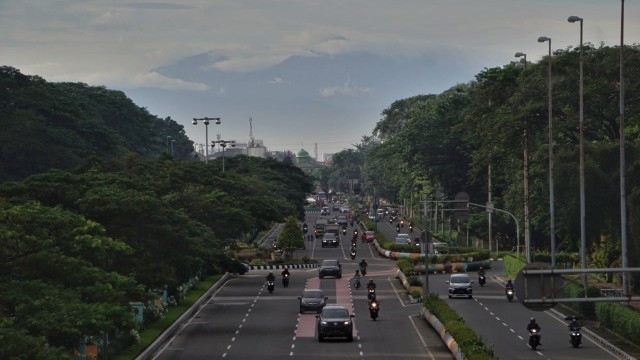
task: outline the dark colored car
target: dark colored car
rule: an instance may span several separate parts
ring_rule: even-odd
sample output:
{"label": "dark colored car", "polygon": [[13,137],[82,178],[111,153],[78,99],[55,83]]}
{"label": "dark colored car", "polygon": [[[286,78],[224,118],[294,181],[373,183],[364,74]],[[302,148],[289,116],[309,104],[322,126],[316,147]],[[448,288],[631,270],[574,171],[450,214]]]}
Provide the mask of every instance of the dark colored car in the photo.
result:
{"label": "dark colored car", "polygon": [[300,301],[300,307],[299,312],[302,313],[306,311],[314,311],[320,313],[325,306],[327,298],[321,289],[305,289],[301,297],[297,297]]}
{"label": "dark colored car", "polygon": [[338,278],[342,278],[342,269],[339,260],[323,260],[319,269],[319,274],[320,280],[326,276],[333,276]]}
{"label": "dark colored car", "polygon": [[325,306],[321,313],[316,316],[317,320],[317,326],[318,340],[321,341],[328,337],[346,337],[347,341],[353,342],[353,321],[354,315],[350,314],[348,309],[343,305],[332,305],[334,304]]}
{"label": "dark colored car", "polygon": [[325,233],[323,236],[322,240],[321,247],[331,246],[336,247],[339,245],[339,241],[335,234],[329,233]]}

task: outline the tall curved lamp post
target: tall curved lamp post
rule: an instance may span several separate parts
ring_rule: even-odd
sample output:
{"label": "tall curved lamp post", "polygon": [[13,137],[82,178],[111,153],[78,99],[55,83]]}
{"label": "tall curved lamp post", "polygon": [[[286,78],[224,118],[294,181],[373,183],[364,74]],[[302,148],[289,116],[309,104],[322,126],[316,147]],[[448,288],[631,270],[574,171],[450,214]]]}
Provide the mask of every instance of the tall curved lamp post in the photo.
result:
{"label": "tall curved lamp post", "polygon": [[[528,153],[528,123],[525,116],[525,126],[523,143],[524,151],[523,157],[524,169],[523,173],[524,181],[524,240],[525,246],[529,247],[530,239],[530,233],[529,204],[529,176]],[[521,52],[516,52],[514,56],[517,58],[524,57],[524,68],[526,71],[527,65],[527,61],[526,54]],[[518,257],[519,255],[520,247],[518,245],[517,252]]]}
{"label": "tall curved lamp post", "polygon": [[[586,270],[586,230],[585,219],[586,215],[585,206],[585,193],[584,158],[584,120],[583,116],[584,112],[584,108],[583,77],[583,18],[576,16],[571,16],[567,19],[569,23],[580,22],[580,38],[579,61],[579,177],[580,199],[580,243],[581,265],[582,269]],[[582,277],[583,285],[586,290],[587,282],[587,274],[583,272]]]}
{"label": "tall curved lamp post", "polygon": [[[205,126],[205,144],[208,144],[208,126],[210,122],[211,121],[215,121],[216,124],[221,124],[221,120],[218,116],[217,118],[204,117],[202,118],[193,118],[192,124],[197,125],[199,121],[203,122]],[[205,155],[205,164],[208,164],[208,146],[206,146],[205,149],[206,154]]]}
{"label": "tall curved lamp post", "polygon": [[[555,219],[554,198],[553,165],[553,141],[552,108],[552,82],[551,73],[552,63],[551,38],[543,36],[538,38],[538,42],[548,42],[549,51],[548,56],[548,72],[547,76],[548,88],[548,120],[549,164],[549,169],[550,217],[551,261],[552,268],[554,267],[556,262],[555,251],[556,253]],[[530,256],[530,249],[527,249],[527,257],[529,262]]]}

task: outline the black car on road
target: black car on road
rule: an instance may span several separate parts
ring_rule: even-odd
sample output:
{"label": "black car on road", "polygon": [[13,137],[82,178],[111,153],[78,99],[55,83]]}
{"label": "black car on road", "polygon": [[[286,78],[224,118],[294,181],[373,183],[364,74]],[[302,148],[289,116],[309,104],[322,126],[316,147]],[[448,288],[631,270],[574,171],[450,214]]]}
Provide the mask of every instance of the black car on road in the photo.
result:
{"label": "black car on road", "polygon": [[299,312],[302,313],[306,311],[314,311],[320,313],[325,306],[327,298],[321,289],[305,289],[301,297],[297,297],[300,301],[300,305]]}
{"label": "black car on road", "polygon": [[333,276],[337,278],[342,278],[342,269],[339,260],[323,260],[319,269],[319,278],[321,279],[327,276]]}
{"label": "black car on road", "polygon": [[317,328],[318,340],[321,341],[328,337],[344,337],[351,342],[353,341],[353,321],[354,315],[350,314],[348,309],[342,305],[332,305],[334,304],[325,306],[320,315],[316,315],[317,321]]}

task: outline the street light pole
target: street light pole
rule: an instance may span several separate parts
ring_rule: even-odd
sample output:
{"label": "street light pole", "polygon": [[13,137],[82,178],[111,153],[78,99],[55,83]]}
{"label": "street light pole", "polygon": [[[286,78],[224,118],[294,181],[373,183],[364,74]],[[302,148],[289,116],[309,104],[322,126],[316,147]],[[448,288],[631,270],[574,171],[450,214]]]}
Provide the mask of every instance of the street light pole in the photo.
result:
{"label": "street light pole", "polygon": [[236,145],[236,141],[234,140],[225,140],[219,139],[211,142],[211,146],[214,148],[215,144],[219,144],[220,147],[222,147],[223,153],[223,159],[222,172],[225,172],[225,151],[227,144],[231,145],[233,147],[237,146]]}
{"label": "street light pole", "polygon": [[[548,58],[548,72],[547,76],[548,88],[548,118],[549,166],[549,187],[550,199],[549,197],[550,205],[550,229],[551,251],[551,264],[554,268],[556,263],[555,250],[556,250],[555,223],[554,195],[553,168],[553,142],[552,109],[552,82],[551,73],[552,63],[551,40],[549,37],[542,36],[538,38],[538,42],[548,42],[549,51]],[[531,249],[527,249],[528,253]]]}
{"label": "street light pole", "polygon": [[167,154],[169,154],[169,144],[171,137],[172,136],[167,136],[167,141],[166,139],[167,143]]}
{"label": "street light pole", "polygon": [[[524,166],[524,225],[524,239],[525,245],[529,246],[528,245],[530,241],[530,230],[529,207],[529,176],[528,153],[528,124],[526,116],[525,119],[525,124],[523,144],[524,150],[523,158]],[[514,57],[524,57],[524,69],[526,70],[527,65],[526,54],[521,52],[516,52]],[[518,257],[520,250],[518,245],[517,252]]]}
{"label": "street light pole", "polygon": [[205,148],[205,164],[208,164],[208,134],[208,126],[210,121],[215,121],[216,124],[221,124],[221,120],[219,117],[215,118],[204,117],[202,118],[193,118],[192,124],[197,126],[198,121],[202,121],[205,125],[205,144],[207,144]]}
{"label": "street light pole", "polygon": [[[580,39],[579,62],[579,170],[580,204],[580,244],[581,264],[582,270],[586,269],[586,226],[585,222],[586,218],[585,201],[585,187],[584,164],[584,121],[583,116],[584,112],[583,91],[583,18],[576,16],[569,16],[568,21],[572,23],[579,21],[580,25]],[[586,292],[587,282],[587,274],[583,272],[582,277],[583,286]]]}
{"label": "street light pole", "polygon": [[[624,116],[624,86],[623,67],[624,27],[624,0],[621,0],[621,19],[619,61],[619,79],[620,85],[619,94],[619,114],[620,118],[619,131],[620,142],[619,146],[620,160],[620,206],[621,228],[621,246],[622,268],[628,268],[627,239],[627,221],[625,179],[625,155]],[[625,297],[631,295],[628,276],[628,272],[623,272],[622,277],[624,293]]]}
{"label": "street light pole", "polygon": [[173,158],[174,154],[174,142],[177,140],[172,139],[171,142],[171,155]]}

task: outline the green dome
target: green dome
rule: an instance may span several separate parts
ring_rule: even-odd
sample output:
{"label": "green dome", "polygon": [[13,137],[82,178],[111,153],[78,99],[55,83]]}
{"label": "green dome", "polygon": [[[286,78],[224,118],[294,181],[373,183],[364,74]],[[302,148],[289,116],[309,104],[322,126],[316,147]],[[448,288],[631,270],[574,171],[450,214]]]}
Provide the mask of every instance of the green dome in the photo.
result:
{"label": "green dome", "polygon": [[297,158],[306,158],[310,157],[309,153],[305,150],[304,149],[300,149],[297,154],[296,157]]}

